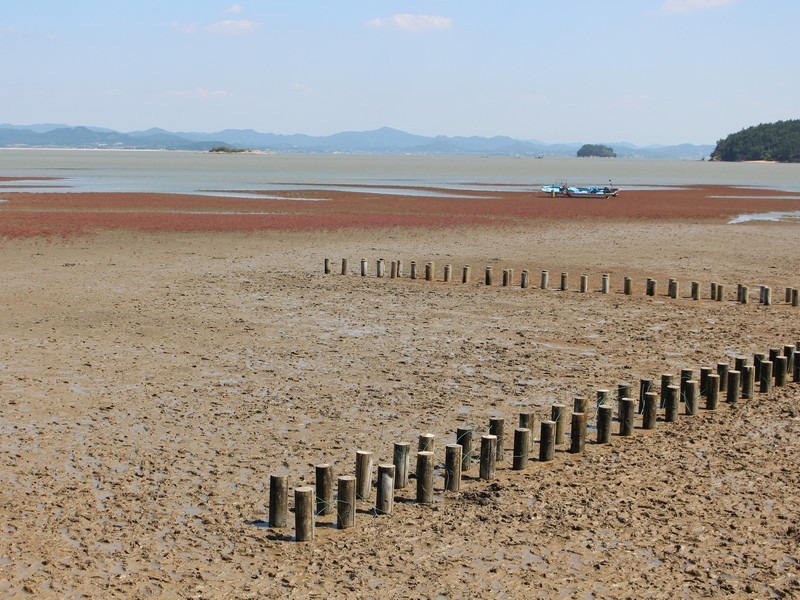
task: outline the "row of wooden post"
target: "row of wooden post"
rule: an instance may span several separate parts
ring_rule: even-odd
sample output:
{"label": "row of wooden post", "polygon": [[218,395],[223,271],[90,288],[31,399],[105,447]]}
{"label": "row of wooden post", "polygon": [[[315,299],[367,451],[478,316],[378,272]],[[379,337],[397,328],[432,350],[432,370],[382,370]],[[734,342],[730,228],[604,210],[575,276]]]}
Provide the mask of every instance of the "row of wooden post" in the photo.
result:
{"label": "row of wooden post", "polygon": [[[723,283],[711,282],[709,296],[713,301],[725,301],[725,287]],[[769,305],[773,303],[772,289],[768,286],[760,285],[758,300],[760,304]],[[785,303],[797,307],[800,303],[798,288],[786,287]],[[737,302],[748,305],[751,296],[749,287],[738,283],[737,290]],[[666,294],[673,299],[680,298],[680,285],[677,279],[669,278]],[[646,296],[658,296],[658,280],[647,277],[645,292]],[[390,278],[399,278],[404,276],[402,261],[391,261]],[[427,262],[424,267],[424,280],[433,282],[436,278],[435,262]],[[503,269],[502,274],[502,287],[510,287],[514,285],[514,269]],[[701,300],[701,284],[693,280],[690,285],[690,296],[692,300]],[[606,294],[611,293],[610,274],[602,274],[600,292]],[[461,282],[465,284],[471,283],[472,275],[471,265],[463,265]],[[494,282],[493,266],[485,266],[484,284],[490,287]],[[519,282],[521,288],[530,288],[530,274],[528,270],[522,270]],[[626,276],[623,280],[623,294],[633,295],[633,279]],[[580,277],[579,291],[585,293],[589,291],[589,275],[583,273]],[[380,278],[386,276],[386,264],[384,259],[378,259],[376,266],[376,275]],[[450,282],[454,279],[452,265],[444,265],[443,282]],[[549,289],[550,283],[548,271],[541,271],[540,289]],[[568,273],[562,271],[558,290],[568,291]],[[420,278],[416,261],[411,261],[409,278],[414,279]],[[341,264],[341,275],[350,274],[348,258],[343,258]],[[361,277],[369,274],[366,259],[361,259]],[[329,275],[332,271],[330,259],[326,258],[324,264],[324,273]]]}
{"label": "row of wooden post", "polygon": [[[618,402],[618,436],[633,436],[636,412],[641,413],[641,429],[655,429],[660,409],[665,423],[677,421],[682,403],[686,416],[698,413],[700,399],[705,398],[707,410],[715,410],[722,394],[728,403],[754,398],[756,391],[767,394],[774,388],[786,385],[790,372],[795,383],[800,383],[800,341],[793,344],[754,354],[752,365],[747,365],[747,357],[735,357],[732,370],[729,363],[718,363],[716,367],[700,367],[698,380],[694,369],[682,369],[677,383],[673,374],[661,374],[659,394],[652,379],[641,379],[638,392],[638,410],[629,384],[618,384],[615,399],[607,388],[596,392],[596,444],[607,444],[611,441],[614,416],[613,399]],[[354,474],[337,477],[337,496],[334,502],[332,464],[320,464],[315,466],[315,485],[294,488],[295,536],[296,541],[309,541],[315,537],[315,516],[336,514],[337,527],[343,529],[354,527],[357,501],[370,501],[373,477],[373,452],[357,450]],[[411,443],[398,441],[394,444],[392,464],[378,464],[374,513],[389,516],[393,511],[395,490],[407,487],[410,479]],[[472,469],[474,429],[463,427],[456,430],[456,442],[445,446],[444,490],[448,492],[459,492],[462,475]],[[480,436],[479,459],[479,478],[485,480],[495,479],[497,464],[505,461],[505,418],[490,417],[487,434]],[[418,436],[415,475],[417,504],[431,504],[434,500],[434,433],[423,433]],[[545,462],[554,460],[556,446],[564,443],[567,406],[556,402],[551,407],[550,419],[541,420],[538,461]],[[519,426],[514,429],[512,470],[522,470],[527,467],[534,444],[535,417],[532,412],[519,413]],[[287,527],[288,499],[288,477],[273,475],[270,479],[269,508],[269,527]],[[576,397],[571,415],[569,453],[582,453],[585,447],[590,409],[588,397]]]}

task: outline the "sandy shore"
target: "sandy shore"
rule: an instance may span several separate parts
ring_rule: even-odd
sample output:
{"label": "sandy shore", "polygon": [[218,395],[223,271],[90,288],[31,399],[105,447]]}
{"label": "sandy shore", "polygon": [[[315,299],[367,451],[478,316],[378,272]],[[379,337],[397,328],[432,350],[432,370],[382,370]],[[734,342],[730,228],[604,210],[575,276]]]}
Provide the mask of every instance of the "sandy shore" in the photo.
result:
{"label": "sandy shore", "polygon": [[[800,341],[800,312],[783,301],[785,286],[800,287],[796,224],[726,222],[741,211],[795,210],[798,200],[763,198],[717,201],[732,190],[645,193],[625,205],[557,206],[545,198],[533,209],[511,192],[499,202],[416,201],[343,195],[324,201],[269,204],[274,226],[246,229],[185,225],[181,232],[158,229],[159,213],[183,214],[183,223],[208,223],[186,215],[231,210],[231,204],[208,198],[98,196],[77,194],[4,194],[3,222],[45,224],[46,238],[29,229],[3,239],[0,334],[0,597],[113,597],[604,598],[793,597],[800,595],[800,506],[795,502],[800,485],[800,384],[793,383],[756,398],[641,430],[606,445],[588,444],[583,455],[558,448],[555,461],[513,472],[508,451],[494,481],[478,481],[476,464],[456,494],[443,493],[444,447],[465,424],[484,434],[490,417],[501,415],[512,428],[521,410],[549,416],[550,405],[643,379],[729,361]],[[436,434],[436,501],[431,507],[413,503],[415,488],[399,489],[393,516],[374,516],[374,499],[360,504],[354,529],[337,530],[331,517],[319,517],[313,543],[292,542],[294,529],[267,529],[269,475],[288,475],[291,487],[313,484],[315,463],[333,463],[336,475],[353,474],[355,450],[373,450],[376,464],[391,461],[393,442],[415,441],[422,431]],[[377,259],[436,263],[438,282],[356,276],[362,256],[373,272]],[[532,289],[485,287],[481,275],[486,266],[531,272]],[[474,267],[470,285],[440,281],[444,264]],[[352,275],[322,275],[325,258],[349,257]],[[571,291],[538,290],[540,271],[549,270],[552,288],[567,271]],[[776,302],[768,308],[755,302],[759,284],[772,285]],[[725,284],[725,302],[708,299],[710,282]],[[751,304],[734,302],[738,282],[750,286]],[[645,278],[659,279],[659,296],[644,297]],[[669,277],[680,280],[681,299],[665,296]],[[688,299],[690,281],[702,282],[701,301]],[[612,294],[598,294],[602,273],[610,273]],[[590,294],[576,293],[581,273],[590,275]],[[634,277],[634,295],[621,295],[623,276]],[[325,190],[303,190],[299,195],[330,196]],[[356,214],[358,228],[345,225]]]}

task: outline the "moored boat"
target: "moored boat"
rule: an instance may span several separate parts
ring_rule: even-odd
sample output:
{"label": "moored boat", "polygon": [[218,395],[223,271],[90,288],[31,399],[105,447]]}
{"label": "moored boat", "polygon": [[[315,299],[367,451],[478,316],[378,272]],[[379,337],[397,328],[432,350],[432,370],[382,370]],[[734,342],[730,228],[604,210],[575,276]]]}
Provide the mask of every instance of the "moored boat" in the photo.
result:
{"label": "moored boat", "polygon": [[621,189],[613,186],[609,180],[609,185],[605,186],[591,186],[581,187],[569,186],[565,183],[560,185],[556,184],[542,186],[541,191],[553,197],[570,197],[593,198],[603,198],[616,197]]}

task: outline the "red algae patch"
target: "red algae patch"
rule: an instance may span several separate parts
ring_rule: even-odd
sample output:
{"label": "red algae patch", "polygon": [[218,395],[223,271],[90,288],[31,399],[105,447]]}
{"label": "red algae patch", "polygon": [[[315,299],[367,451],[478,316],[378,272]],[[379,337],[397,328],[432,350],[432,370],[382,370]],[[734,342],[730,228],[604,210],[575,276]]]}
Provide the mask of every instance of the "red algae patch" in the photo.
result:
{"label": "red algae patch", "polygon": [[[18,192],[4,194],[0,200],[0,236],[11,238],[37,236],[69,236],[101,230],[118,229],[152,232],[252,232],[266,230],[304,231],[356,228],[363,229],[405,227],[435,229],[464,226],[495,226],[527,220],[560,219],[592,219],[625,220],[632,219],[715,220],[724,221],[742,213],[797,210],[800,206],[797,196],[761,189],[746,189],[721,186],[698,186],[676,189],[623,191],[617,198],[601,199],[551,198],[537,191],[495,191],[489,197],[482,191],[459,191],[459,197],[449,197],[315,189],[248,191],[249,198],[222,196],[148,193],[32,193]],[[297,198],[327,200],[323,202],[299,202]],[[433,194],[452,190],[428,189]]]}

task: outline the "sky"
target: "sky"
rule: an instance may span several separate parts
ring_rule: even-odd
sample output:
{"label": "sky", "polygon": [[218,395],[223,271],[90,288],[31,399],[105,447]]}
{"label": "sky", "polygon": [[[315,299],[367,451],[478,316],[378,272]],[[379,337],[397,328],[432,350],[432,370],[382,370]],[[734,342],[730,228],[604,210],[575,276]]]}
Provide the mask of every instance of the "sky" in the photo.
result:
{"label": "sky", "polygon": [[159,127],[172,131],[214,132],[229,128],[284,134],[324,135],[389,127],[420,135],[496,136],[556,143],[711,144],[748,126],[800,117],[800,63],[797,42],[800,2],[796,0],[248,0],[0,0],[0,122],[21,125],[40,123],[100,126],[127,132]]}

